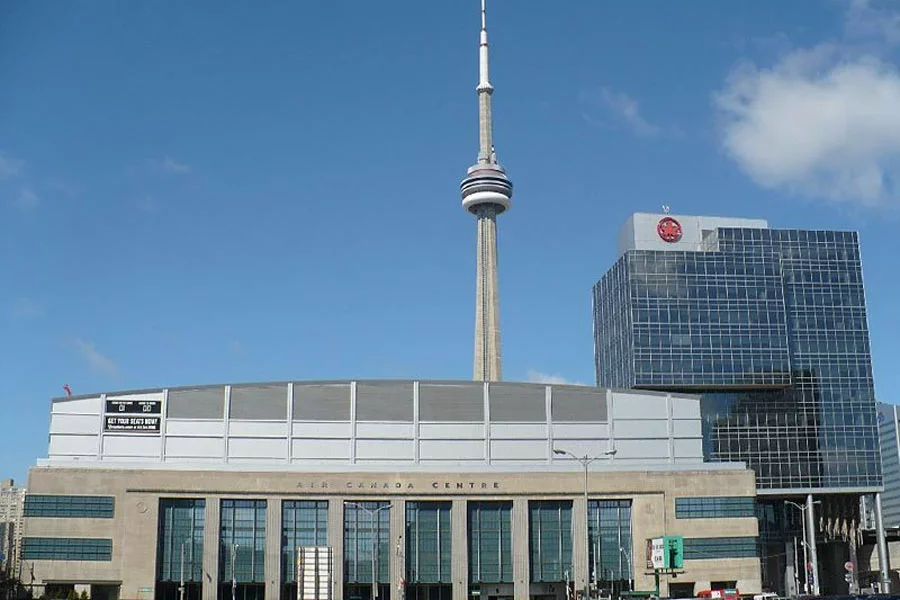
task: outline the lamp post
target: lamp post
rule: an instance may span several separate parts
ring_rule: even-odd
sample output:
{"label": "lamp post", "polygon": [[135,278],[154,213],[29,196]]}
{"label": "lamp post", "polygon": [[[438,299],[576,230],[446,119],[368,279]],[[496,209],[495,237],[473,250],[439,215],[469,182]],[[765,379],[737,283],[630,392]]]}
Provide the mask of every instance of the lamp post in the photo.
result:
{"label": "lamp post", "polygon": [[[801,511],[801,519],[803,543],[804,567],[804,591],[808,594],[819,595],[819,585],[817,567],[817,560],[815,560],[815,551],[812,547],[815,543],[814,518],[808,518],[808,513],[811,513],[814,504],[820,504],[822,501],[812,501],[811,497],[802,505],[792,501],[784,500],[785,505],[789,505]],[[810,589],[810,573],[812,573],[812,589]]]}
{"label": "lamp post", "polygon": [[[583,495],[585,510],[585,533],[587,538],[589,528],[588,519],[589,514],[588,505],[588,483],[589,465],[596,460],[605,456],[613,456],[617,453],[617,449],[612,449],[591,457],[587,454],[581,457],[567,450],[557,448],[553,448],[553,454],[559,456],[565,456],[579,462],[583,467]],[[590,576],[589,573],[585,580],[584,598],[587,598],[589,594],[589,580]],[[588,572],[590,569],[590,565],[586,564]]]}
{"label": "lamp post", "polygon": [[619,546],[619,550],[621,554],[626,560],[626,568],[628,569],[629,577],[629,592],[633,591],[633,572],[631,566],[631,559],[628,553],[623,546]]}
{"label": "lamp post", "polygon": [[236,586],[237,586],[235,569],[236,557],[236,553],[239,545],[235,543],[232,543],[231,548],[231,560],[232,582],[232,600],[236,600]]}
{"label": "lamp post", "polygon": [[392,507],[390,503],[384,505],[374,510],[368,508],[357,502],[345,502],[346,505],[352,506],[366,513],[370,518],[372,522],[373,535],[372,554],[372,587],[371,600],[376,600],[378,595],[377,588],[377,565],[378,543],[378,534],[380,531],[380,527],[376,527],[377,522],[376,520],[378,513],[384,510],[388,510]]}

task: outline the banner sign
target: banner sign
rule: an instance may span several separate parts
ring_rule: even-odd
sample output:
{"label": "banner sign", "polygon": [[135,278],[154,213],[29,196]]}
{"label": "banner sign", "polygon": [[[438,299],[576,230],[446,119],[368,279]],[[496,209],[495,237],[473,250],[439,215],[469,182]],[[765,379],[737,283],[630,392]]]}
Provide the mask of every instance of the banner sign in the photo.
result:
{"label": "banner sign", "polygon": [[104,418],[104,432],[160,433],[162,405],[162,400],[107,400]]}

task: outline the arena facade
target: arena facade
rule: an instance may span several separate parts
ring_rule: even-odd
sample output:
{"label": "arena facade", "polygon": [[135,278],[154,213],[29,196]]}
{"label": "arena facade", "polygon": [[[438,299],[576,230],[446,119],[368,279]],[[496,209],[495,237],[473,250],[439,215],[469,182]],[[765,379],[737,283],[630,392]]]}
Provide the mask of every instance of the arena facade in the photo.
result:
{"label": "arena facade", "polygon": [[[658,580],[662,595],[689,596],[709,587],[737,587],[748,594],[761,591],[754,475],[743,463],[703,463],[699,397],[676,393],[612,390],[583,386],[445,381],[328,381],[172,388],[57,398],[52,401],[48,453],[29,473],[22,552],[24,581],[37,595],[87,591],[96,600],[269,600],[297,598],[297,547],[328,548],[331,555],[327,598],[399,600],[563,599],[568,592],[614,594],[654,590]],[[648,539],[683,535],[683,567],[657,576],[648,562]]]}

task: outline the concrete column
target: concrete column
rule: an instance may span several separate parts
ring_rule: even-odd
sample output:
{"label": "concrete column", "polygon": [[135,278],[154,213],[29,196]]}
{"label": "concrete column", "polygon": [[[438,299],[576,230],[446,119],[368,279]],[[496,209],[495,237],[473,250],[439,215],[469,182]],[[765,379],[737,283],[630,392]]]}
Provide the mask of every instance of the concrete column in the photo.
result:
{"label": "concrete column", "polygon": [[453,600],[466,600],[468,596],[468,565],[469,559],[468,554],[467,503],[465,499],[454,499],[452,502],[451,517],[452,536],[451,543],[452,560],[451,558],[452,596]]}
{"label": "concrete column", "polygon": [[514,595],[515,600],[529,600],[530,591],[529,548],[528,501],[524,498],[515,498],[513,502],[511,520],[512,531],[513,563]]}
{"label": "concrete column", "polygon": [[401,590],[405,593],[406,571],[406,537],[405,533],[406,527],[406,501],[402,499],[391,499],[390,517],[390,535],[389,539],[390,563],[390,599],[397,600],[402,599]]}
{"label": "concrete column", "polygon": [[587,505],[583,497],[578,496],[573,500],[572,517],[572,579],[575,583],[576,590],[584,590],[589,583],[588,557],[587,514]]}
{"label": "concrete column", "polygon": [[216,600],[219,581],[219,541],[220,519],[220,497],[205,497],[205,516],[203,567],[202,600]]}
{"label": "concrete column", "polygon": [[811,565],[812,579],[812,595],[819,595],[820,591],[817,550],[816,543],[815,512],[812,494],[808,494],[806,504],[806,511],[809,561]]}
{"label": "concrete column", "polygon": [[[266,586],[265,591],[266,598],[275,599],[280,597],[282,521],[281,501],[275,497],[268,497],[266,505],[266,536],[265,569]],[[296,556],[296,547],[293,551],[293,555]]]}
{"label": "concrete column", "polygon": [[334,498],[329,500],[327,533],[328,545],[332,548],[333,560],[332,565],[333,599],[340,600],[343,596],[343,590],[344,576],[343,571],[344,521],[343,498]]}
{"label": "concrete column", "polygon": [[886,544],[883,521],[881,497],[881,493],[875,493],[875,505],[876,527],[881,589],[881,593],[890,593],[890,580],[888,554]]}

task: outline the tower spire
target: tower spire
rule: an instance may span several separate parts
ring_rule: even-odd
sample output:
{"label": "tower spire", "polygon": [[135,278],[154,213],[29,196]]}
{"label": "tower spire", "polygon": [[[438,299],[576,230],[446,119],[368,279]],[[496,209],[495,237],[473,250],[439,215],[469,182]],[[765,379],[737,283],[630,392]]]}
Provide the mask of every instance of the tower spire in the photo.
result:
{"label": "tower spire", "polygon": [[497,160],[492,135],[492,95],[494,90],[489,79],[489,49],[486,22],[485,0],[481,0],[481,24],[479,54],[479,80],[476,88],[479,108],[479,151],[476,163],[468,169],[467,176],[461,183],[462,203],[464,208],[477,217],[475,334],[473,379],[477,381],[499,381],[502,377],[500,342],[499,305],[497,262],[497,234],[496,217],[509,208],[512,196],[512,183]]}
{"label": "tower spire", "polygon": [[489,48],[486,21],[486,0],[481,0],[481,24],[479,54],[479,82],[476,89],[478,94],[479,102],[479,149],[478,162],[485,163],[496,162],[495,156],[493,162],[492,157],[494,153],[492,138],[492,131],[491,96],[493,92],[493,88],[489,80]]}

